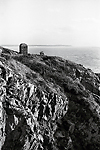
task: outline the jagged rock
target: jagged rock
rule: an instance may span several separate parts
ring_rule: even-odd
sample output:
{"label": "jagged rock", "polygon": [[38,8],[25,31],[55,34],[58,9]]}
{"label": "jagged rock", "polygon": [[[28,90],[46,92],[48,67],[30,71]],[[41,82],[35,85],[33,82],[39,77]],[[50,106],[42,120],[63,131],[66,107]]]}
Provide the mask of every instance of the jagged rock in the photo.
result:
{"label": "jagged rock", "polygon": [[[3,150],[88,150],[100,150],[100,99],[99,90],[100,82],[99,77],[90,70],[85,68],[81,65],[76,64],[58,57],[44,56],[41,59],[41,56],[35,55],[19,56],[15,55],[11,58],[1,57],[0,62],[0,149]],[[43,68],[43,73],[40,72]]]}

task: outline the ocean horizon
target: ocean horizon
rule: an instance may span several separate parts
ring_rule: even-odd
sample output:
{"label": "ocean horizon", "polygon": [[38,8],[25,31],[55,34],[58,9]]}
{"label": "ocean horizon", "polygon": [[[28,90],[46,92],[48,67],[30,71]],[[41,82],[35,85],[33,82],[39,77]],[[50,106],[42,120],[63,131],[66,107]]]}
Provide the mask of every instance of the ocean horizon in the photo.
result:
{"label": "ocean horizon", "polygon": [[[100,73],[100,47],[73,47],[69,45],[28,45],[28,50],[30,54],[39,54],[41,50],[42,51],[46,54],[44,55],[54,56],[58,56],[63,58],[74,62],[78,64],[81,64],[85,67],[90,69],[94,72],[96,73]],[[18,52],[19,50],[19,45],[1,45],[4,47]]]}

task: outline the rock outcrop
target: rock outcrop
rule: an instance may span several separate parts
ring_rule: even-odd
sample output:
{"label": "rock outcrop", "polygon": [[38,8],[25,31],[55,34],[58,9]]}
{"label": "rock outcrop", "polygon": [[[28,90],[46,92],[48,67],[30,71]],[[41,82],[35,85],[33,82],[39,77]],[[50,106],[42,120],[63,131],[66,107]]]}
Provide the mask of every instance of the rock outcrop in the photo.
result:
{"label": "rock outcrop", "polygon": [[33,55],[22,56],[17,54],[11,57],[7,57],[3,55],[0,59],[0,150],[95,150],[100,150],[100,80],[98,76],[89,69],[84,68],[82,65],[71,62],[58,57],[45,56]]}

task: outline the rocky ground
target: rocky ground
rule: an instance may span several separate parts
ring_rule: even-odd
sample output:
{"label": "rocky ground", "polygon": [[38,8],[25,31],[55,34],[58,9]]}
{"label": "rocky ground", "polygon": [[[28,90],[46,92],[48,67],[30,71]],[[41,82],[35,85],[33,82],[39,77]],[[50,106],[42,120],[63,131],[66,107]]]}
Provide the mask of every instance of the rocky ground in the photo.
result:
{"label": "rocky ground", "polygon": [[0,123],[0,150],[100,150],[100,79],[99,75],[94,73],[89,69],[84,68],[83,66],[61,58],[52,56],[29,55],[23,56],[12,51],[8,53],[2,52],[0,59]]}

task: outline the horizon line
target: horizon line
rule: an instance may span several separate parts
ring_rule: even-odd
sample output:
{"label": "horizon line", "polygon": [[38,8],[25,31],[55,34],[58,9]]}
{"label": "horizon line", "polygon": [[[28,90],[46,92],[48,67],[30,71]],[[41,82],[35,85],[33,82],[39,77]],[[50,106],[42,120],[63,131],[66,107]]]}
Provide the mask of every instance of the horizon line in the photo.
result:
{"label": "horizon line", "polygon": [[[48,44],[44,45],[40,44],[38,45],[34,44],[36,45],[30,45],[26,44],[29,46],[61,46],[74,47],[78,47],[76,48],[81,47],[87,47],[96,48],[100,48],[100,46],[79,46],[67,45],[61,44],[57,44],[53,45],[55,44],[52,45]],[[9,45],[2,45],[4,44],[0,45],[0,47],[9,46],[19,46],[21,44],[17,45],[13,45],[7,44]]]}

